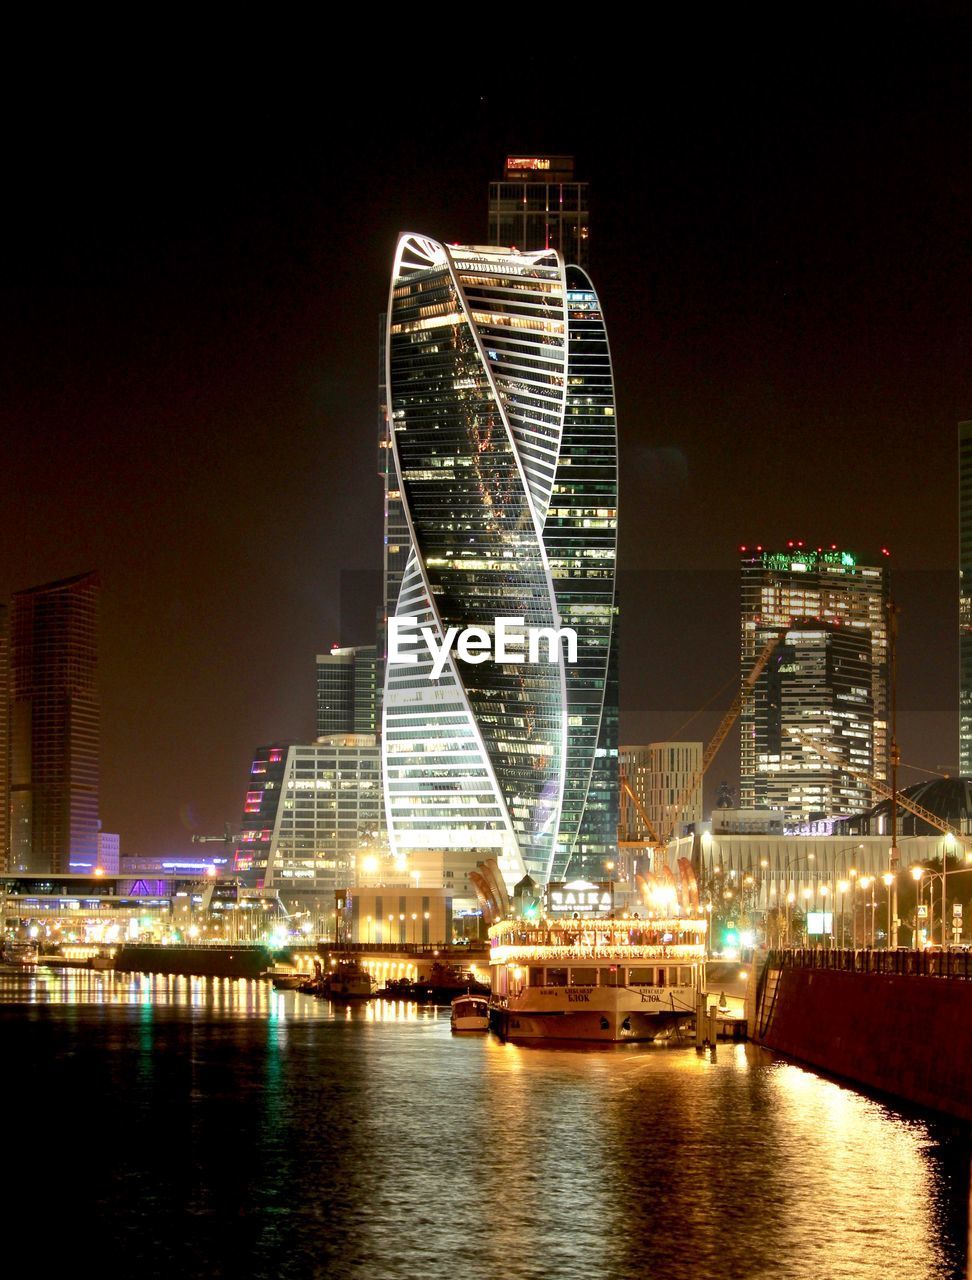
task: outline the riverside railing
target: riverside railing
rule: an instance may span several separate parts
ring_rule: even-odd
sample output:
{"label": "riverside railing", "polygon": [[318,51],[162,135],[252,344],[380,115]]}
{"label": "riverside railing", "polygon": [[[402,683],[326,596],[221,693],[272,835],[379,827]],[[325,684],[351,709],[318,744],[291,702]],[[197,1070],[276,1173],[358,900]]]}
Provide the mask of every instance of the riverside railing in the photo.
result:
{"label": "riverside railing", "polygon": [[767,968],[805,968],[857,973],[972,980],[972,951],[920,951],[908,949],[859,950],[820,948],[772,950],[767,958]]}

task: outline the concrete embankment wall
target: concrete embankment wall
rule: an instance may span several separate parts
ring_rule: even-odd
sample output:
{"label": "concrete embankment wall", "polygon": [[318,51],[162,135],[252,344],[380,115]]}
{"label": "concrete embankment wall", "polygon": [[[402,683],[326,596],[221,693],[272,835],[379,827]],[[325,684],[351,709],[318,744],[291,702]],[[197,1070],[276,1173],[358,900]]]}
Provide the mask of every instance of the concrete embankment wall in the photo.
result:
{"label": "concrete embankment wall", "polygon": [[115,970],[149,973],[207,976],[255,978],[266,971],[271,962],[270,954],[263,947],[219,948],[164,946],[141,945],[121,946],[115,955]]}
{"label": "concrete embankment wall", "polygon": [[750,1022],[750,1037],[765,1046],[828,1073],[922,1106],[972,1121],[972,981],[901,975],[845,972],[795,967],[768,969],[755,1018]]}

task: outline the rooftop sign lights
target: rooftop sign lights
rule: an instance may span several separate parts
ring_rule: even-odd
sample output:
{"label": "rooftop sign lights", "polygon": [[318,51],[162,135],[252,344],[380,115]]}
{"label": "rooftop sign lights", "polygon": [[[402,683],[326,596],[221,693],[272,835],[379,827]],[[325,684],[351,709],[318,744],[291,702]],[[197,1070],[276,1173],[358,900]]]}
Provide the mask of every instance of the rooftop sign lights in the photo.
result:
{"label": "rooftop sign lights", "polygon": [[588,881],[578,880],[567,883],[551,883],[548,887],[548,909],[552,915],[563,914],[597,914],[609,912],[613,909],[613,890],[609,881],[596,884]]}
{"label": "rooftop sign lights", "polygon": [[507,157],[506,168],[510,171],[520,170],[525,171],[548,171],[551,167],[551,161],[549,157]]}
{"label": "rooftop sign lights", "polygon": [[778,572],[807,572],[821,566],[829,566],[845,569],[855,568],[857,564],[857,557],[851,553],[835,549],[815,550],[798,550],[782,552],[760,552],[762,568]]}

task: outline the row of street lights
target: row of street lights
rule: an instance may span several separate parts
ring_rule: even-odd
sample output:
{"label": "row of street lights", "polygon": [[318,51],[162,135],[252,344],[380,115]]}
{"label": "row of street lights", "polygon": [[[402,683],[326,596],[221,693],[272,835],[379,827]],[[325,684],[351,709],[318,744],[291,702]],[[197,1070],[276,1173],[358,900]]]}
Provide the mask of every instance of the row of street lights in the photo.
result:
{"label": "row of street lights", "polygon": [[[785,899],[785,929],[788,943],[791,936],[792,913],[799,896],[803,899],[805,910],[809,911],[811,902],[815,904],[818,894],[822,900],[822,915],[826,917],[829,897],[838,910],[838,934],[840,946],[845,942],[844,919],[847,892],[851,892],[852,944],[856,950],[858,939],[858,917],[857,896],[858,888],[864,892],[864,945],[876,946],[878,899],[877,881],[883,882],[886,891],[887,945],[892,946],[896,937],[896,888],[897,873],[889,870],[881,875],[860,875],[855,867],[847,867],[848,856],[866,847],[861,843],[835,851],[833,862],[835,876],[842,862],[846,874],[835,881],[835,891],[832,897],[829,879],[818,885],[815,874],[813,887],[805,887],[797,894],[797,878],[793,873],[804,863],[810,871],[816,856],[812,852],[787,861],[783,868],[782,882],[787,888]],[[922,883],[926,877],[930,882],[929,905],[929,939],[933,932],[933,896],[930,883],[937,878],[942,883],[941,944],[947,947],[947,876],[972,872],[972,852],[965,853],[966,867],[948,871],[948,851],[954,844],[954,837],[948,836],[942,855],[942,871],[934,871],[918,864],[910,869],[916,883],[918,898],[915,925],[915,946],[918,946]],[[756,885],[758,873],[749,872],[741,878],[742,889]],[[722,895],[727,902],[735,895],[727,880]],[[833,943],[833,911],[831,911],[831,926],[826,936]],[[955,918],[960,919],[961,905],[955,903]],[[733,881],[737,873],[732,870],[728,874]],[[760,867],[764,869],[769,865],[764,858]],[[714,875],[722,875],[720,868],[714,868]],[[711,900],[707,907],[711,915],[713,904]],[[777,898],[777,909],[783,905]],[[866,897],[870,889],[870,902]]]}

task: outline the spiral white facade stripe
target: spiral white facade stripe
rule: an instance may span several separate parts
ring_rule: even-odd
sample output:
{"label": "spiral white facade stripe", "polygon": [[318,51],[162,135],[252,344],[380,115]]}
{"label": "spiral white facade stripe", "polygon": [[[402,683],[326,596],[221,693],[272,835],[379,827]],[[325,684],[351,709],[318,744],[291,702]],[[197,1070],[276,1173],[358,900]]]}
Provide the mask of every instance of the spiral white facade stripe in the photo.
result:
{"label": "spiral white facade stripe", "polygon": [[[567,274],[555,252],[524,254],[493,248],[449,246],[408,233],[399,239],[388,310],[386,369],[389,429],[412,546],[396,612],[432,626],[440,640],[449,626],[477,626],[492,634],[497,616],[523,616],[527,626],[558,628],[561,622],[557,580],[548,561],[545,529],[560,475],[572,462],[562,451],[569,404]],[[613,560],[606,631],[593,636],[591,620],[564,574],[588,568],[574,553],[573,526],[562,514],[554,521],[561,588],[567,610],[581,620],[586,715],[596,701],[598,725],[568,739],[571,674],[564,663],[468,664],[451,659],[440,681],[430,681],[427,654],[419,666],[387,665],[383,714],[383,763],[389,835],[394,848],[462,848],[479,857],[496,855],[509,884],[526,870],[543,881],[568,858],[578,838],[603,716],[604,669],[593,697],[590,686],[592,652],[607,669],[612,644]],[[601,589],[596,614],[603,622],[605,597]]]}

